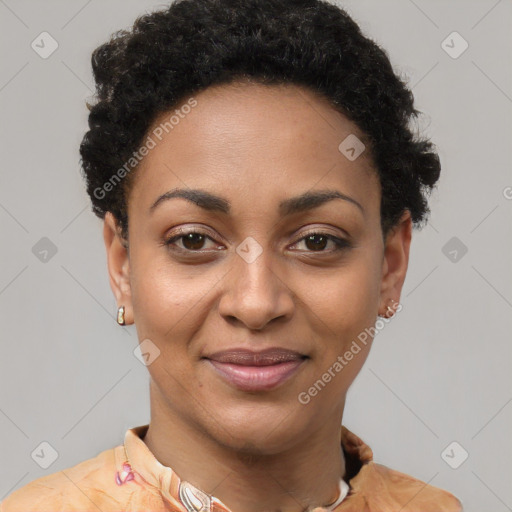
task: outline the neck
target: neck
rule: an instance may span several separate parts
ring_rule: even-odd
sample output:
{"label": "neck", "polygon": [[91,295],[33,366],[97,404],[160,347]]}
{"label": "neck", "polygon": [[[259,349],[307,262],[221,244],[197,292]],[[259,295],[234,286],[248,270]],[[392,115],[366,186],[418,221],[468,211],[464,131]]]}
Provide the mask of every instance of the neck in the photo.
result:
{"label": "neck", "polygon": [[143,441],[161,464],[173,469],[180,478],[220,500],[233,511],[242,510],[249,512],[302,512],[309,508],[328,506],[339,497],[339,480],[345,476],[345,461],[340,442],[341,414],[333,415],[315,431],[307,433],[290,448],[279,453],[265,454],[259,453],[257,447],[251,446],[243,450],[238,450],[221,443],[209,433],[201,430],[191,422],[185,422],[183,418],[164,407],[152,389],[151,398],[151,422]]}

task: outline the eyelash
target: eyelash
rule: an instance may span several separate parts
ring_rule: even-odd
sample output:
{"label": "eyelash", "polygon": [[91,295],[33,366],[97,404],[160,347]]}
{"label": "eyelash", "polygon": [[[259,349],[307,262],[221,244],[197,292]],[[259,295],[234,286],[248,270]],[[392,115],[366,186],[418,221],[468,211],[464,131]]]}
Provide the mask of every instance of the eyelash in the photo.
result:
{"label": "eyelash", "polygon": [[[322,253],[327,254],[337,252],[351,247],[351,243],[344,239],[339,238],[327,233],[319,231],[314,231],[307,233],[293,244],[294,245],[304,240],[308,237],[314,235],[319,235],[327,238],[336,244],[336,248],[330,251],[321,250],[319,251],[305,251],[307,252],[323,254]],[[202,235],[214,241],[210,235],[202,231],[194,230],[188,231],[179,231],[179,234],[173,236],[163,242],[163,245],[171,247],[175,241],[181,239],[190,234],[195,234]],[[175,247],[172,249],[193,254],[199,254],[202,252],[208,252],[203,250],[191,250],[180,247]]]}

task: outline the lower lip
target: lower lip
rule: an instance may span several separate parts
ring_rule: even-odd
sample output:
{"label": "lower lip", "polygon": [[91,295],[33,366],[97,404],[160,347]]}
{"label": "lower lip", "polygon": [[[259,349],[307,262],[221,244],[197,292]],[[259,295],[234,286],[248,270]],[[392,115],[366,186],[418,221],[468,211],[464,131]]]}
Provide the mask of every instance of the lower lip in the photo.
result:
{"label": "lower lip", "polygon": [[247,366],[228,363],[223,363],[212,360],[208,360],[217,371],[223,377],[231,384],[243,391],[256,391],[269,390],[278,386],[295,374],[305,359],[300,359],[267,366]]}

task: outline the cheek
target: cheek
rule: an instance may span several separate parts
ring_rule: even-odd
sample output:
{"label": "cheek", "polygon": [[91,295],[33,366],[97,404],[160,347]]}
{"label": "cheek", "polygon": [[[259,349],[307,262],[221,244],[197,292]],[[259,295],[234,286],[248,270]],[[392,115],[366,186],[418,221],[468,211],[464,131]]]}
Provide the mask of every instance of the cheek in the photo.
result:
{"label": "cheek", "polygon": [[137,278],[136,283],[132,284],[132,299],[137,328],[142,330],[145,337],[160,337],[162,332],[171,328],[179,316],[180,309],[184,306],[184,299],[178,292],[176,287],[171,286],[168,278],[164,272],[148,266],[141,266],[136,271]]}
{"label": "cheek", "polygon": [[143,325],[145,330],[152,330],[160,336],[167,331],[173,329],[180,319],[186,316],[204,295],[209,283],[202,279],[195,279],[192,270],[172,262],[166,252],[166,248],[141,248],[133,254],[130,262],[132,278],[132,299],[136,323]]}
{"label": "cheek", "polygon": [[[371,348],[373,328],[375,323],[379,301],[380,281],[380,268],[378,259],[367,249],[365,256],[361,250],[346,266],[337,270],[319,286],[315,288],[316,292],[312,297],[310,286],[309,303],[314,313],[311,317],[315,334],[319,341],[316,353],[317,362],[312,369],[312,374],[308,375],[308,386],[312,385],[322,390],[322,398],[318,401],[336,404],[342,400],[346,392],[362,368]],[[324,388],[319,379],[330,382]],[[310,390],[315,394],[315,389]]]}
{"label": "cheek", "polygon": [[379,304],[380,286],[380,268],[377,258],[367,257],[355,255],[350,264],[335,270],[315,287],[310,286],[304,296],[308,298],[306,302],[318,318],[318,324],[324,324],[323,334],[329,338],[336,336],[338,340],[337,349],[341,350],[346,343],[350,344],[350,340],[366,328],[373,325],[376,319]]}
{"label": "cheek", "polygon": [[197,343],[198,331],[208,324],[208,319],[219,280],[222,276],[217,273],[199,273],[191,267],[172,264],[160,255],[148,252],[145,258],[134,259],[131,270],[136,277],[132,286],[132,300],[138,339],[142,341],[148,339],[154,343],[160,352],[157,360],[147,367],[154,380],[160,384],[163,389],[172,389],[187,381],[187,387],[192,389],[201,384],[197,379],[195,366],[199,352]]}
{"label": "cheek", "polygon": [[171,348],[175,353],[180,350],[179,339],[186,339],[186,334],[197,320],[194,316],[198,310],[195,306],[204,295],[204,290],[195,285],[193,279],[188,279],[182,273],[178,275],[169,264],[161,263],[154,257],[136,259],[132,264],[132,273],[135,278],[132,283],[132,300],[136,329],[140,340],[149,339],[153,341],[164,354]]}
{"label": "cheek", "polygon": [[[144,347],[150,347],[159,355],[146,367],[153,382],[159,389],[162,396],[168,397],[169,390],[183,390],[183,386],[191,390],[195,384],[190,378],[193,374],[187,341],[192,337],[198,324],[198,308],[194,308],[200,298],[191,288],[193,281],[189,281],[186,287],[168,269],[161,265],[139,265],[136,283],[132,288],[132,297],[137,335],[143,349],[145,340],[150,340],[158,350],[150,344]],[[181,402],[174,400],[174,405]]]}

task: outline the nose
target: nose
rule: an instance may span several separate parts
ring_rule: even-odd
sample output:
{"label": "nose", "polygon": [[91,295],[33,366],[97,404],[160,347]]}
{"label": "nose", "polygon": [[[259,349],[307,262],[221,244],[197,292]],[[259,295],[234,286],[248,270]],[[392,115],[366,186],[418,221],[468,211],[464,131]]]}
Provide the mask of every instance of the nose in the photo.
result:
{"label": "nose", "polygon": [[253,260],[244,258],[243,251],[234,255],[233,267],[226,277],[225,289],[219,303],[219,313],[229,322],[240,322],[251,330],[261,330],[271,321],[279,319],[283,321],[289,320],[293,314],[295,306],[294,294],[289,283],[286,282],[286,273],[281,270],[283,266],[278,266],[273,259],[270,249],[266,249]]}

